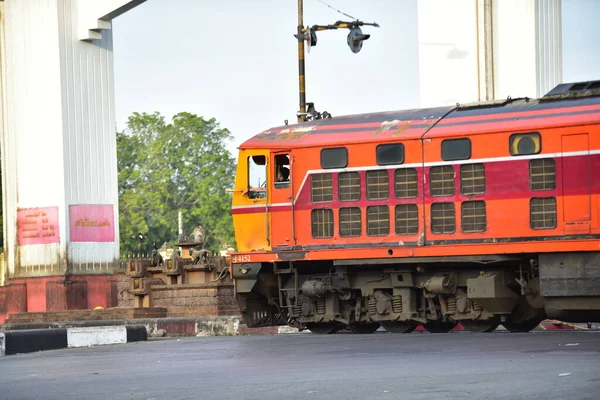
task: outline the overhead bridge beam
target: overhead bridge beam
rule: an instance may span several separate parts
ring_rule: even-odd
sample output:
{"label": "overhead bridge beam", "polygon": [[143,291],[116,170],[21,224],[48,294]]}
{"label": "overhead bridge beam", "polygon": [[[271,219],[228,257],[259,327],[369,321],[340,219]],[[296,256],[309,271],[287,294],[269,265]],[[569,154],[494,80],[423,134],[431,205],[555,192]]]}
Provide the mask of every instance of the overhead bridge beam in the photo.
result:
{"label": "overhead bridge beam", "polygon": [[89,42],[95,40],[101,40],[103,31],[109,30],[113,27],[111,21],[115,18],[146,1],[147,0],[77,0],[78,4],[79,36],[80,40]]}

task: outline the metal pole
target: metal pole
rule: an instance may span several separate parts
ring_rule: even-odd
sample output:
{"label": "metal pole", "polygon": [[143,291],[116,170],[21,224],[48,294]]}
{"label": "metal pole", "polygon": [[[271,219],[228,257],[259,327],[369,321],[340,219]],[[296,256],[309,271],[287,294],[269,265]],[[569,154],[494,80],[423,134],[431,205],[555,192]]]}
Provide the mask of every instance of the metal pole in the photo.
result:
{"label": "metal pole", "polygon": [[307,119],[304,114],[306,110],[305,77],[305,61],[304,40],[302,39],[303,21],[303,0],[298,0],[298,25],[297,29],[298,39],[298,50],[299,72],[299,112],[303,114],[298,116],[298,123],[303,122]]}

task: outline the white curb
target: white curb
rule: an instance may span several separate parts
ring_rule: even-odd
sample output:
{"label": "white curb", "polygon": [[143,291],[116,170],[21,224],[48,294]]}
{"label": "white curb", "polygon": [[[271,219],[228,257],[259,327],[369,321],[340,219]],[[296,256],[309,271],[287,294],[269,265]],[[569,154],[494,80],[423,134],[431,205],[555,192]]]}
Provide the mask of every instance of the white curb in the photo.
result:
{"label": "white curb", "polygon": [[5,356],[5,345],[6,341],[5,338],[5,334],[2,332],[0,332],[0,357]]}
{"label": "white curb", "polygon": [[67,328],[67,344],[69,348],[82,347],[86,347],[102,345],[127,343],[127,332],[125,326],[108,326],[104,327],[91,327],[71,328]]}

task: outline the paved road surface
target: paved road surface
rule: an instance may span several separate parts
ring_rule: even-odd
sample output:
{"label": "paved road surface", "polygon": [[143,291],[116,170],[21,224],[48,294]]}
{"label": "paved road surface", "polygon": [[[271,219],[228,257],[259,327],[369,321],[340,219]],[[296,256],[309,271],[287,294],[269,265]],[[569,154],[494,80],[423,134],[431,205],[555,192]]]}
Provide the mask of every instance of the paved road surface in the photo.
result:
{"label": "paved road surface", "polygon": [[442,334],[417,333],[401,335],[378,333],[370,335],[339,334],[326,336],[304,334],[244,337],[214,337],[171,339],[96,348],[62,350],[10,356],[0,359],[0,399],[184,399],[401,399],[600,399],[600,332],[564,332],[505,333],[477,334],[465,332]]}

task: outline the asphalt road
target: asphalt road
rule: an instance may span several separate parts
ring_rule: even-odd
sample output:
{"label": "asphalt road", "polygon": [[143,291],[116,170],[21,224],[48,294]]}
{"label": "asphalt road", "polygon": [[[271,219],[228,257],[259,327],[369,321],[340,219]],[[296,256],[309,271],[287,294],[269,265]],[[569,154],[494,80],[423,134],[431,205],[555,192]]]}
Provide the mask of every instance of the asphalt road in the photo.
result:
{"label": "asphalt road", "polygon": [[483,333],[455,332],[447,334],[412,333],[395,335],[381,332],[369,335],[340,334],[325,336],[306,334],[242,337],[211,337],[172,339],[83,349],[70,349],[9,356],[0,359],[0,399],[9,399],[251,399],[555,399],[600,399],[600,332],[563,332],[514,333],[505,332]]}

